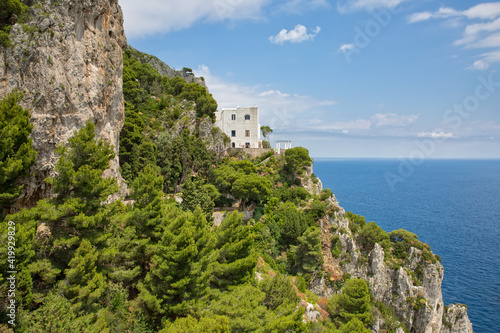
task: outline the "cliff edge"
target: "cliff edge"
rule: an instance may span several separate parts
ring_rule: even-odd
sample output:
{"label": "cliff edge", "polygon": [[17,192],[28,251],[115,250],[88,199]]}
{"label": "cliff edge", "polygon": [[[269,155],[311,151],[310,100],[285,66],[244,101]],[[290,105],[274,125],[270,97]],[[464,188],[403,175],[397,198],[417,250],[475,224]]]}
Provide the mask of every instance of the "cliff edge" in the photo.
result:
{"label": "cliff edge", "polygon": [[33,148],[38,152],[36,163],[31,171],[33,176],[24,180],[24,191],[18,203],[21,206],[31,206],[39,199],[50,195],[50,190],[43,181],[46,177],[52,176],[57,157],[54,151],[57,145],[65,142],[77,130],[83,127],[86,121],[90,119],[95,123],[97,135],[110,141],[115,147],[116,155],[106,173],[120,179],[118,159],[118,145],[119,135],[124,119],[124,108],[122,88],[122,50],[126,45],[126,39],[123,28],[123,16],[117,0],[61,0],[57,1],[38,1],[30,7],[30,20],[24,24],[15,24],[10,31],[11,46],[0,48],[0,98],[15,89],[23,91],[25,96],[20,104],[31,112]]}
{"label": "cliff edge", "polygon": [[[392,310],[398,319],[410,332],[421,333],[472,333],[473,329],[467,313],[467,306],[459,304],[444,305],[441,286],[444,274],[444,269],[440,262],[440,258],[432,253],[429,246],[415,239],[405,244],[406,248],[398,252],[404,240],[397,237],[394,233],[406,236],[405,232],[399,230],[389,234],[391,238],[390,247],[388,242],[375,242],[371,249],[368,239],[384,233],[380,227],[373,227],[370,235],[362,226],[364,222],[357,221],[340,206],[333,195],[329,200],[333,211],[332,215],[326,215],[321,224],[322,232],[322,245],[323,259],[326,276],[316,277],[311,283],[311,290],[319,296],[329,298],[336,292],[334,286],[336,281],[340,281],[346,277],[362,278],[368,282],[374,298]],[[385,332],[387,328],[383,314],[378,312],[376,321],[372,328],[373,332]],[[321,181],[317,181],[316,188],[306,188],[312,193],[321,192]],[[313,175],[311,167],[307,173],[309,177]],[[396,333],[404,332],[402,328],[397,328]]]}

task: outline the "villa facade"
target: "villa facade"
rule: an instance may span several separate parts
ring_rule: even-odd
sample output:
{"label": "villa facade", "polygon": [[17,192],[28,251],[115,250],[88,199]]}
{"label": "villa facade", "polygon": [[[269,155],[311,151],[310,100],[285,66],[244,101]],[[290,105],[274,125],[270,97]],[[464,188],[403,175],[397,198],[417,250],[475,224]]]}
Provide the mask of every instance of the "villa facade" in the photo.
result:
{"label": "villa facade", "polygon": [[260,139],[260,133],[259,114],[258,107],[254,107],[223,108],[215,113],[216,117],[215,127],[216,126],[231,139],[231,148],[262,148],[262,143]]}

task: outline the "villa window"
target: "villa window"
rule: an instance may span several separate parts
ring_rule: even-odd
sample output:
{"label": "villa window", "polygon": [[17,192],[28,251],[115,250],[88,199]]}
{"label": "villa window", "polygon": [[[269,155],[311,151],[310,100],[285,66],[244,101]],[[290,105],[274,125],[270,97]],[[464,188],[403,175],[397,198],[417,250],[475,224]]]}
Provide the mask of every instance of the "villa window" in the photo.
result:
{"label": "villa window", "polygon": [[244,116],[244,120],[250,120],[250,114],[249,116],[248,114]]}
{"label": "villa window", "polygon": [[232,148],[235,148],[235,142],[232,142],[231,146],[232,144]]}
{"label": "villa window", "polygon": [[231,120],[236,120],[236,114],[232,114],[231,116]]}
{"label": "villa window", "polygon": [[236,131],[235,130],[231,130],[231,137],[236,137]]}
{"label": "villa window", "polygon": [[250,137],[250,130],[245,130],[245,137]]}

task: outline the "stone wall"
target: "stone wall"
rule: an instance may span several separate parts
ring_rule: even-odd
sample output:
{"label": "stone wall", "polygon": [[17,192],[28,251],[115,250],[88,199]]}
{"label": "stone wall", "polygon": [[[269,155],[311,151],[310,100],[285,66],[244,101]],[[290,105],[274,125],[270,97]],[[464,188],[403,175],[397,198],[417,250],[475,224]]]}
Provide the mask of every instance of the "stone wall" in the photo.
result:
{"label": "stone wall", "polygon": [[269,148],[229,148],[228,150],[228,154],[231,154],[231,152],[235,152],[235,151],[247,154],[254,158],[262,155],[270,151],[273,151],[273,149]]}

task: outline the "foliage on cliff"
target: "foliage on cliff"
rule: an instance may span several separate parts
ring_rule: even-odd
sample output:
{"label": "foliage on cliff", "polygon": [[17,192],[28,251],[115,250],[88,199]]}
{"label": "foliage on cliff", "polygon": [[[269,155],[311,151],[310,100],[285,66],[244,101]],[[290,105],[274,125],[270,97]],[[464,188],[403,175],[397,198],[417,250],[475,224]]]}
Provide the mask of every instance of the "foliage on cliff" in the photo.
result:
{"label": "foliage on cliff", "polygon": [[12,25],[16,23],[20,18],[28,12],[29,8],[22,1],[16,0],[3,0],[0,4],[0,45],[5,47],[9,45],[9,33]]}
{"label": "foliage on cliff", "polygon": [[125,103],[125,122],[120,135],[120,163],[123,177],[129,181],[136,177],[146,165],[154,165],[160,168],[165,181],[165,189],[174,192],[180,184],[184,182],[189,171],[207,173],[213,159],[213,153],[208,150],[206,144],[200,137],[195,129],[192,134],[188,127],[191,122],[197,123],[207,118],[214,122],[217,104],[210,93],[203,87],[197,83],[187,83],[180,77],[171,78],[162,75],[149,64],[140,62],[137,58],[141,54],[128,49],[124,53],[123,87]]}
{"label": "foliage on cliff", "polygon": [[0,101],[0,219],[4,216],[4,209],[10,205],[20,194],[22,187],[17,185],[16,182],[19,177],[26,174],[28,170],[35,162],[36,153],[32,147],[32,141],[29,137],[33,126],[29,122],[30,115],[29,111],[24,109],[18,105],[24,95],[20,92],[12,92]]}
{"label": "foliage on cliff", "polygon": [[[391,310],[375,300],[366,281],[343,273],[339,270],[349,264],[343,236],[348,235],[359,248],[359,266],[364,265],[378,244],[385,250],[386,264],[398,269],[408,263],[408,257],[413,248],[421,249],[423,261],[434,262],[439,259],[413,234],[405,230],[397,230],[388,234],[373,222],[366,223],[364,217],[350,213],[344,215],[329,189],[315,194],[302,187],[316,178],[306,170],[312,164],[307,149],[300,147],[287,150],[284,155],[269,155],[254,159],[239,155],[227,156],[218,161],[200,134],[199,124],[210,119],[210,114],[196,112],[199,98],[212,98],[205,90],[159,74],[151,66],[139,62],[125,53],[124,90],[127,112],[120,142],[120,163],[130,189],[130,197],[110,203],[107,198],[118,190],[115,179],[102,177],[115,153],[109,143],[96,138],[92,121],[56,150],[59,155],[55,176],[46,180],[53,188],[55,197],[39,201],[37,206],[8,216],[0,224],[3,231],[10,220],[16,223],[16,252],[18,319],[16,328],[21,332],[126,332],[369,332],[376,316],[384,320],[383,327],[390,331],[403,326]],[[11,103],[22,123],[17,132],[25,145],[30,128],[27,111],[15,108],[15,100]],[[1,252],[0,272],[8,271],[6,253]],[[421,272],[416,270],[412,278],[421,281]],[[246,208],[254,213],[245,215],[236,211]],[[214,221],[214,207],[223,219]],[[1,311],[0,321],[7,322],[6,311]],[[1,244],[6,243],[7,232],[0,235]],[[421,307],[421,298],[408,303]],[[1,284],[0,292],[4,293],[7,285]]]}

